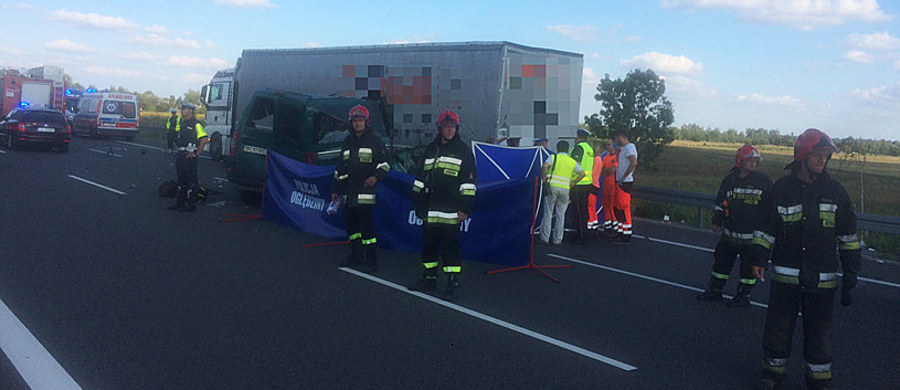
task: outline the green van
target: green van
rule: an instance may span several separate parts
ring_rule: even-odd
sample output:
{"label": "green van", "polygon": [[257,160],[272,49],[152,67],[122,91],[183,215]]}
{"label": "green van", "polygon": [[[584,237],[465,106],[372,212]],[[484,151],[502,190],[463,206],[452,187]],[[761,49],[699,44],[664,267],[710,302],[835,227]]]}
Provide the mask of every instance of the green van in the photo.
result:
{"label": "green van", "polygon": [[227,177],[237,188],[247,203],[257,203],[264,183],[266,155],[270,150],[305,163],[321,165],[336,165],[343,141],[351,130],[348,118],[349,109],[358,104],[364,105],[370,112],[370,127],[381,137],[390,148],[391,107],[382,99],[318,96],[271,90],[262,90],[254,93],[248,108],[233,130],[231,156],[227,163]]}

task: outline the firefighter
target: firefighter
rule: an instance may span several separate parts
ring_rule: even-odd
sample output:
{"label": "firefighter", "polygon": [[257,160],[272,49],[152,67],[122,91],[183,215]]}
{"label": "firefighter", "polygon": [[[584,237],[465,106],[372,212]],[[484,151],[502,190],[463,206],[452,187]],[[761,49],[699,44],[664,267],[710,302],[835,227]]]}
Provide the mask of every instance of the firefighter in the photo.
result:
{"label": "firefighter", "polygon": [[602,181],[602,189],[601,200],[604,218],[603,228],[606,235],[611,236],[615,231],[615,217],[614,213],[617,185],[615,180],[617,164],[617,158],[618,148],[616,143],[611,139],[605,140],[605,148],[606,152],[603,158],[600,166]]}
{"label": "firefighter", "polygon": [[443,298],[451,301],[457,298],[458,281],[461,270],[460,243],[460,223],[468,218],[474,199],[476,188],[476,175],[475,160],[470,148],[459,137],[460,119],[454,111],[446,110],[437,119],[438,136],[426,148],[422,161],[419,165],[421,173],[416,177],[412,188],[417,214],[423,221],[424,244],[422,251],[422,261],[424,268],[422,278],[408,289],[418,291],[436,291],[439,258],[443,263],[443,271],[448,276]]}
{"label": "firefighter", "polygon": [[198,157],[207,144],[209,139],[202,125],[194,116],[195,105],[183,101],[181,108],[181,119],[177,129],[176,150],[177,151],[175,164],[176,166],[178,190],[176,197],[176,204],[167,209],[189,212],[196,211],[196,203],[200,200],[204,192],[200,186],[198,175]]}
{"label": "firefighter", "polygon": [[619,146],[619,152],[616,159],[617,165],[615,179],[617,185],[614,212],[616,219],[616,234],[611,241],[615,243],[627,244],[631,242],[632,232],[631,203],[631,193],[634,183],[633,173],[637,166],[638,160],[638,156],[636,146],[629,141],[627,132],[623,129],[619,129],[614,132],[617,146]]}
{"label": "firefighter", "polygon": [[390,167],[384,143],[369,126],[369,112],[363,105],[356,105],[349,110],[349,119],[353,131],[345,138],[337,165],[332,186],[332,202],[339,203],[339,194],[343,192],[346,202],[344,213],[351,254],[339,265],[345,267],[360,264],[362,271],[371,273],[377,269],[376,246],[377,242],[372,217],[375,204],[376,186],[388,174]]}
{"label": "firefighter", "polygon": [[177,138],[177,134],[178,132],[180,119],[177,115],[177,111],[174,107],[169,110],[171,115],[168,119],[166,123],[167,135],[167,152],[172,152],[175,148],[175,142]]}
{"label": "firefighter", "polygon": [[764,196],[761,208],[763,220],[755,232],[750,254],[755,277],[764,278],[767,259],[772,261],[771,289],[763,340],[763,370],[756,389],[772,389],[779,385],[786,373],[798,311],[803,313],[805,375],[807,388],[826,389],[831,381],[833,306],[838,285],[838,258],[844,272],[841,287],[841,305],[851,305],[851,292],[857,282],[861,259],[860,243],[856,230],[856,218],[848,194],[842,185],[830,176],[826,170],[827,163],[837,150],[830,137],[818,129],[807,129],[796,139],[792,163],[785,167],[792,172],[777,181]]}
{"label": "firefighter", "polygon": [[[549,157],[542,165],[542,176],[549,186],[543,202],[543,218],[541,223],[539,244],[549,245],[552,231],[552,245],[561,245],[564,233],[565,215],[570,198],[570,191],[585,175],[584,171],[575,160],[568,156],[569,143],[561,140],[557,144],[557,153]],[[550,225],[555,217],[555,224]]]}
{"label": "firefighter", "polygon": [[760,152],[750,144],[745,144],[737,150],[731,173],[722,180],[716,197],[712,222],[714,231],[722,230],[722,235],[714,253],[714,262],[708,288],[695,298],[701,301],[721,301],[723,288],[727,281],[737,256],[741,256],[739,288],[732,300],[728,302],[728,306],[741,307],[750,305],[749,295],[756,282],[747,252],[752,242],[754,229],[758,226],[760,219],[759,202],[771,185],[771,179],[756,170],[762,158]]}
{"label": "firefighter", "polygon": [[577,218],[576,224],[577,230],[576,242],[580,244],[585,244],[587,235],[589,217],[588,216],[588,198],[592,188],[592,170],[594,159],[594,152],[587,140],[590,135],[589,131],[583,127],[579,127],[576,133],[576,145],[573,149],[571,156],[581,167],[585,173],[585,177],[580,180],[573,189],[572,194],[572,201],[575,205]]}

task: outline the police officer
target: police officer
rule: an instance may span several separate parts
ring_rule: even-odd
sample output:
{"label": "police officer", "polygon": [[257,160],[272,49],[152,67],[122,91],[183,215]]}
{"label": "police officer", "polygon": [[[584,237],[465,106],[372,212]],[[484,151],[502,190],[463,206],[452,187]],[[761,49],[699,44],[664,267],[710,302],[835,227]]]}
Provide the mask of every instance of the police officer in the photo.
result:
{"label": "police officer", "polygon": [[831,383],[831,340],[833,317],[833,306],[838,285],[837,274],[839,257],[843,272],[841,287],[841,305],[851,305],[851,290],[856,286],[861,260],[860,244],[856,230],[856,218],[848,195],[843,186],[828,174],[826,166],[836,148],[830,137],[818,129],[807,129],[796,140],[792,162],[784,169],[791,169],[791,174],[778,180],[764,196],[762,206],[763,222],[755,232],[751,251],[753,270],[758,278],[764,278],[766,261],[770,259],[773,265],[771,277],[772,283],[763,339],[763,370],[756,389],[772,389],[779,385],[786,374],[798,309],[803,313],[804,357],[806,364],[806,386],[811,389],[826,389]]}
{"label": "police officer", "polygon": [[420,171],[413,184],[413,193],[417,214],[423,221],[424,244],[422,251],[422,261],[424,268],[422,278],[408,289],[418,291],[436,291],[438,259],[443,261],[443,270],[448,276],[443,298],[447,300],[457,299],[458,278],[461,271],[460,240],[460,223],[468,218],[474,199],[476,188],[476,175],[475,160],[470,148],[459,137],[460,119],[453,111],[448,110],[439,115],[437,122],[438,135],[426,148],[422,161],[419,165]]}
{"label": "police officer", "polygon": [[572,201],[575,205],[577,218],[577,233],[576,242],[582,244],[586,243],[589,217],[588,214],[588,199],[593,190],[592,181],[592,172],[594,160],[594,152],[587,140],[590,135],[589,131],[583,127],[579,127],[576,133],[576,145],[573,149],[571,156],[581,167],[584,171],[585,177],[580,180],[572,190]]}
{"label": "police officer", "polygon": [[761,219],[759,205],[762,197],[771,185],[771,180],[763,174],[757,171],[761,158],[759,151],[750,144],[745,144],[737,150],[731,173],[722,180],[716,199],[712,222],[714,231],[722,230],[722,235],[714,253],[714,262],[707,290],[695,298],[701,301],[721,301],[723,288],[727,281],[737,256],[741,256],[739,288],[737,292],[728,305],[741,307],[750,305],[749,295],[756,282],[747,252],[752,242],[754,229],[758,226]]}
{"label": "police officer", "polygon": [[178,190],[176,197],[176,204],[167,209],[189,212],[196,211],[196,204],[202,196],[198,176],[198,157],[208,142],[209,138],[202,125],[194,116],[195,105],[183,101],[181,108],[181,120],[178,126],[176,144],[177,149],[176,160],[176,166]]}
{"label": "police officer", "polygon": [[369,128],[369,111],[363,105],[356,105],[349,110],[349,120],[353,130],[344,140],[333,181],[331,198],[333,202],[338,202],[340,191],[344,194],[346,201],[344,212],[351,253],[339,266],[345,267],[360,264],[364,272],[373,272],[377,269],[376,246],[377,241],[372,217],[375,200],[377,183],[384,179],[390,169],[384,142]]}
{"label": "police officer", "polygon": [[168,119],[166,123],[167,135],[167,152],[172,152],[175,148],[175,143],[179,126],[180,118],[176,114],[177,112],[175,108],[171,108],[170,111],[171,116]]}

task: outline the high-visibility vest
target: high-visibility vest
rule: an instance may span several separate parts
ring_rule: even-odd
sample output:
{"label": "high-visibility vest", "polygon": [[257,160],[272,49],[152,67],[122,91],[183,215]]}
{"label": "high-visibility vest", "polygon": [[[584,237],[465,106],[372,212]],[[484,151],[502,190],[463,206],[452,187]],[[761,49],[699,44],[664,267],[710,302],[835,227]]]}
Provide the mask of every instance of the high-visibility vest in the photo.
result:
{"label": "high-visibility vest", "polygon": [[577,163],[574,159],[564,153],[558,153],[555,155],[551,156],[552,159],[549,182],[550,186],[559,188],[570,189],[570,185],[575,176],[575,170]]}
{"label": "high-visibility vest", "polygon": [[578,185],[592,185],[592,170],[594,159],[594,155],[593,150],[590,145],[586,142],[582,142],[576,145],[581,146],[583,151],[581,159],[580,164],[585,173],[585,177],[576,184]]}

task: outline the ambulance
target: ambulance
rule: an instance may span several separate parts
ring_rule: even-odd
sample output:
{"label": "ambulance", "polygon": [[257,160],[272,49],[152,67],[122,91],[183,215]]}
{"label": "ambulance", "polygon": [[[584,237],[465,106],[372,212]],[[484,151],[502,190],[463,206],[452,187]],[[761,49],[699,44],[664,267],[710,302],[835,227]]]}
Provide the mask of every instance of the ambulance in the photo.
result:
{"label": "ambulance", "polygon": [[85,93],[79,101],[75,114],[72,120],[72,134],[85,134],[93,138],[104,136],[122,138],[131,141],[138,135],[140,117],[138,100],[137,95],[117,92],[96,92],[92,93]]}

